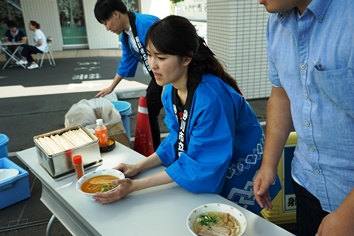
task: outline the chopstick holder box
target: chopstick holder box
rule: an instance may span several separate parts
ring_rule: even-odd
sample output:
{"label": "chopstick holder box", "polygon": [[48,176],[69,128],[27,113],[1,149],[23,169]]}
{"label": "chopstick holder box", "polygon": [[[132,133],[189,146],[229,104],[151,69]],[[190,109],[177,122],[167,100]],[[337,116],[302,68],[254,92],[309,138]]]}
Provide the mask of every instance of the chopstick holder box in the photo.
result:
{"label": "chopstick holder box", "polygon": [[[38,156],[38,160],[41,166],[56,180],[58,180],[75,174],[75,171],[72,160],[72,157],[76,155],[81,155],[83,163],[84,168],[86,169],[97,166],[102,164],[102,160],[99,148],[98,141],[97,137],[81,125],[78,125],[70,127],[61,129],[53,131],[39,135],[33,137],[35,147],[36,147]],[[73,131],[82,129],[91,140],[91,141],[85,143],[63,151],[52,154],[48,153],[39,140],[39,138],[50,137],[53,135],[61,135],[69,131]]]}

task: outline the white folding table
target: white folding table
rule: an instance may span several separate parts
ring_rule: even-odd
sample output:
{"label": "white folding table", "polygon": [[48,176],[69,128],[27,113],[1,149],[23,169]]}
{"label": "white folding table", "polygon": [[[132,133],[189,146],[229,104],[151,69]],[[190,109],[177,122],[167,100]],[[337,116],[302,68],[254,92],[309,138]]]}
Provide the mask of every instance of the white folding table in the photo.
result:
{"label": "white folding table", "polygon": [[[41,200],[53,214],[47,228],[47,235],[50,235],[51,225],[56,217],[73,235],[131,235],[138,236],[143,235],[166,236],[184,236],[191,235],[187,227],[187,217],[191,210],[203,204],[210,203],[222,203],[231,205],[238,209],[245,215],[248,225],[244,235],[255,236],[259,235],[286,236],[292,234],[278,226],[224,198],[216,194],[195,194],[187,191],[174,183],[143,190],[128,195],[125,199],[106,205],[101,205],[90,200],[77,191],[75,185],[77,181],[76,176],[73,175],[63,179],[55,181],[38,162],[36,149],[34,147],[16,153],[18,157],[42,183],[42,193]],[[116,142],[117,146],[112,152],[102,154],[103,161],[101,166],[95,169],[108,168],[112,168],[122,162],[127,163],[134,163],[146,157]],[[138,178],[153,174],[165,170],[163,166],[159,167],[139,175]],[[94,171],[91,168],[85,172]]]}
{"label": "white folding table", "polygon": [[[2,50],[6,53],[9,57],[2,69],[3,70],[5,69],[7,65],[12,61],[10,60],[15,60],[17,62],[21,59],[19,59],[15,56],[20,47],[25,43],[21,42],[3,42],[1,45]],[[14,46],[17,48],[12,52],[7,48],[10,46]],[[24,65],[20,65],[25,69],[26,69],[26,66]]]}

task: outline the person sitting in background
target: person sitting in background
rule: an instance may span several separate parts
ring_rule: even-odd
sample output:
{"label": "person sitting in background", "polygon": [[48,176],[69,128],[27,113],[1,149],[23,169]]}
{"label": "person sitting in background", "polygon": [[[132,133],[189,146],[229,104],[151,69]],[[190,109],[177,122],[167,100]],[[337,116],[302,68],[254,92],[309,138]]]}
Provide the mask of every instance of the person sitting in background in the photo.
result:
{"label": "person sitting in background", "polygon": [[[165,122],[170,132],[153,154],[134,165],[121,163],[115,168],[123,172],[127,178],[112,182],[121,186],[111,193],[99,193],[95,195],[95,201],[104,204],[120,200],[132,192],[147,188],[174,182],[189,191],[196,193],[216,193],[221,195],[257,214],[262,210],[256,203],[252,191],[247,199],[236,192],[245,191],[252,182],[255,175],[261,164],[264,137],[262,128],[254,112],[242,94],[235,80],[228,74],[201,37],[197,35],[195,27],[184,17],[171,15],[153,24],[147,34],[145,43],[148,56],[148,63],[154,74],[157,84],[165,87],[162,99],[166,114]],[[130,177],[162,164],[167,166],[166,170],[160,173],[143,178],[131,180]],[[274,190],[269,196],[274,198],[280,189],[279,179],[274,185]]]}
{"label": "person sitting in background", "polygon": [[31,54],[44,53],[47,47],[47,42],[46,37],[40,28],[40,24],[35,21],[31,20],[29,24],[29,29],[34,32],[34,40],[36,44],[35,46],[29,45],[27,44],[23,45],[23,48],[21,56],[22,56],[22,59],[15,64],[21,65],[25,65],[29,64],[31,65],[26,68],[29,69],[34,69],[39,67],[37,63],[34,60]]}
{"label": "person sitting in background", "polygon": [[[18,42],[26,43],[27,39],[27,37],[25,33],[22,30],[18,29],[16,23],[13,21],[11,20],[7,22],[7,24],[8,30],[5,32],[4,41],[7,42],[19,43]],[[19,47],[15,55],[17,58],[21,58],[22,47]],[[7,46],[7,50],[8,50],[13,53],[16,50],[17,46]],[[10,57],[9,55],[5,54],[6,56],[7,61]]]}

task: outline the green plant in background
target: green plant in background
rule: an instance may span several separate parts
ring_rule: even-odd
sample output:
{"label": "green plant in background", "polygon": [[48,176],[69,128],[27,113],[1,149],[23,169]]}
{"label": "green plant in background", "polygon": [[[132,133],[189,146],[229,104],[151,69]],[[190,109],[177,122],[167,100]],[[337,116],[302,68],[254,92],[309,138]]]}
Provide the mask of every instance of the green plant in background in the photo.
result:
{"label": "green plant in background", "polygon": [[171,2],[175,4],[179,2],[183,2],[185,0],[170,0]]}
{"label": "green plant in background", "polygon": [[122,0],[123,2],[126,6],[128,10],[129,11],[133,12],[137,12],[139,11],[137,6],[138,6],[137,0]]}

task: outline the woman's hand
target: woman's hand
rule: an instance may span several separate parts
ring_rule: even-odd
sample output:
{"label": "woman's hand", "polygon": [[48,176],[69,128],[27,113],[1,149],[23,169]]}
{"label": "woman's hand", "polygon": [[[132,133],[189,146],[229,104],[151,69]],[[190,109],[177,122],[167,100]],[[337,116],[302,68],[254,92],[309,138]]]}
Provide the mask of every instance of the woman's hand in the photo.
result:
{"label": "woman's hand", "polygon": [[95,202],[97,202],[103,204],[108,204],[113,202],[118,201],[124,198],[129,194],[134,191],[134,181],[128,178],[124,178],[126,179],[115,180],[111,183],[117,185],[118,183],[119,187],[113,191],[109,192],[98,193],[93,197]]}
{"label": "woman's hand", "polygon": [[[111,184],[117,184],[120,186],[111,192],[97,193],[94,197],[94,201],[102,204],[106,204],[118,201],[124,198],[129,194],[133,192],[152,187],[170,183],[173,181],[164,170],[162,172],[143,178],[132,180],[128,178],[117,180],[113,180]],[[125,165],[126,167],[129,165]]]}
{"label": "woman's hand", "polygon": [[115,180],[112,181],[112,184],[117,184],[120,186],[118,188],[110,192],[97,193],[94,197],[95,202],[106,204],[118,201],[124,198],[129,194],[133,192],[152,187],[169,183],[174,182],[168,175],[165,171],[143,178],[132,180],[129,178],[157,166],[161,164],[161,161],[155,152],[153,154],[137,163],[133,165],[129,164],[122,163],[114,168],[124,173],[126,177],[125,179]]}
{"label": "woman's hand", "polygon": [[123,163],[121,163],[117,166],[113,168],[120,171],[127,177],[132,177],[137,175],[138,173],[139,175],[139,171],[136,165],[127,164]]}

